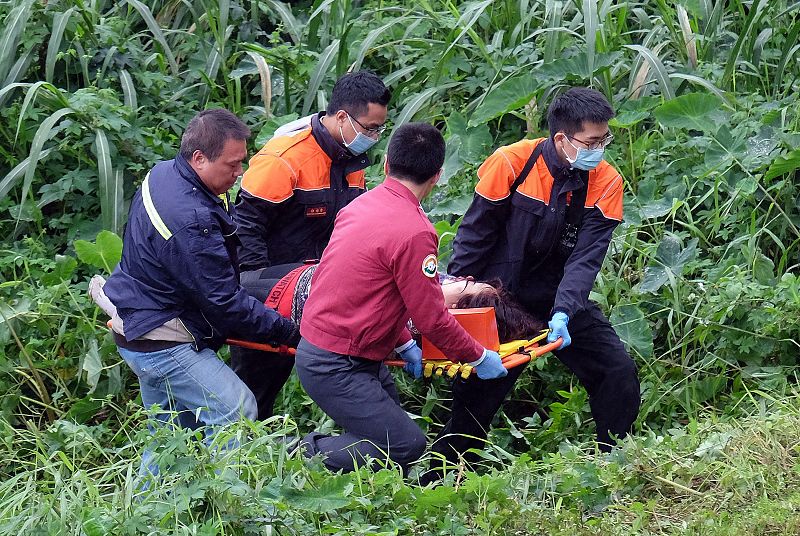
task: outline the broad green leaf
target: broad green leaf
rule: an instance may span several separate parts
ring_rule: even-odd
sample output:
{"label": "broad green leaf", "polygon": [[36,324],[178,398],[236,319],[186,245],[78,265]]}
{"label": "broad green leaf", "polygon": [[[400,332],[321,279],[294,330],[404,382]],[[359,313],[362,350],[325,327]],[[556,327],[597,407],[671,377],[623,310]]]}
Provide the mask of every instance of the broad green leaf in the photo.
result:
{"label": "broad green leaf", "polygon": [[[787,154],[779,156],[772,163],[764,176],[764,180],[768,181],[779,176],[796,171],[800,166],[800,149],[795,149]],[[0,190],[0,198],[2,193]]]}
{"label": "broad green leaf", "polygon": [[718,111],[722,102],[718,97],[700,93],[689,93],[675,98],[654,109],[654,114],[660,123],[668,127],[683,128],[704,131],[714,131],[719,127],[711,118]]}
{"label": "broad green leaf", "polygon": [[472,201],[473,197],[472,195],[465,195],[463,196],[449,199],[441,203],[439,203],[432,209],[428,213],[428,215],[434,217],[450,215],[463,215],[469,207]]}
{"label": "broad green leaf", "polygon": [[654,293],[669,281],[673,281],[680,277],[685,265],[696,257],[698,239],[691,239],[685,248],[678,237],[667,233],[658,246],[655,258],[645,270],[643,278],[638,288],[639,292],[649,292]]}
{"label": "broad green leaf", "polygon": [[461,114],[457,112],[453,112],[446,120],[447,132],[447,136],[456,136],[460,139],[459,156],[464,163],[473,163],[482,161],[491,150],[493,139],[490,131],[487,125],[483,124],[472,127],[468,126],[466,118]]}
{"label": "broad green leaf", "polygon": [[12,328],[16,331],[21,320],[30,310],[32,304],[30,300],[26,298],[22,298],[11,303],[0,301],[0,345],[9,341],[11,329]]}
{"label": "broad green leaf", "polygon": [[86,372],[86,381],[89,388],[89,395],[96,389],[102,370],[102,362],[100,356],[96,338],[91,338],[89,341],[89,346],[84,357],[83,362],[82,370]]}
{"label": "broad green leaf", "polygon": [[344,508],[353,502],[349,496],[353,489],[352,478],[348,475],[327,476],[317,489],[300,490],[293,487],[282,487],[282,499],[290,506],[299,510],[313,512],[318,514],[333,512],[340,508]]}
{"label": "broad green leaf", "polygon": [[279,16],[285,27],[287,32],[291,38],[295,45],[300,45],[303,32],[302,26],[293,15],[291,9],[283,2],[275,0],[264,0],[265,4],[275,12]]}
{"label": "broad green leaf", "polygon": [[630,128],[650,116],[650,112],[641,111],[624,110],[620,112],[613,118],[609,122],[609,126],[616,128]]}
{"label": "broad green leaf", "polygon": [[109,231],[106,230],[99,232],[94,243],[83,240],[75,240],[74,246],[79,259],[85,263],[98,268],[105,269],[107,273],[111,273],[120,260],[122,253],[122,239],[117,235]]}
{"label": "broad green leaf", "polygon": [[643,312],[635,305],[617,305],[611,313],[609,319],[615,330],[630,352],[641,358],[647,359],[653,356],[653,334],[650,326],[645,317]]}
{"label": "broad green leaf", "polygon": [[55,255],[56,266],[51,272],[43,274],[41,277],[43,283],[50,286],[54,286],[63,282],[69,282],[77,268],[77,260],[73,257],[66,255]]}
{"label": "broad green leaf", "polygon": [[567,78],[586,80],[591,79],[597,71],[610,67],[616,63],[621,56],[621,52],[615,52],[596,54],[591,62],[586,52],[582,52],[568,58],[562,58],[541,66],[528,76],[532,75],[541,78],[547,78],[558,81]]}
{"label": "broad green leaf", "polygon": [[255,143],[257,148],[263,147],[266,143],[274,134],[277,129],[283,125],[295,120],[299,117],[295,112],[287,115],[276,117],[271,117],[263,126],[256,137]]}
{"label": "broad green leaf", "polygon": [[468,123],[470,127],[487,123],[493,119],[518,109],[529,103],[536,93],[541,87],[541,83],[529,73],[507,79],[496,86],[490,91],[472,114]]}

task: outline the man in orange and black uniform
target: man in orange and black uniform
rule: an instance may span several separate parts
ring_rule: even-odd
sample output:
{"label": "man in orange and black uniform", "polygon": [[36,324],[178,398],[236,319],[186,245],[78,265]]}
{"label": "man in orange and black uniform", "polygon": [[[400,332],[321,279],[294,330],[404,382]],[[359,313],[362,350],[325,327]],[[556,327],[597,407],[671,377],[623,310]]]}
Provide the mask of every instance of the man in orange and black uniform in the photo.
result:
{"label": "man in orange and black uniform", "polygon": [[[554,354],[575,373],[588,392],[601,451],[611,449],[613,437],[625,436],[639,413],[640,391],[636,367],[611,325],[589,295],[604,258],[614,229],[622,221],[623,181],[619,173],[602,158],[604,149],[611,139],[607,123],[615,114],[603,94],[587,88],[573,88],[556,98],[548,110],[549,138],[521,141],[498,149],[479,169],[476,194],[458,230],[448,271],[453,275],[488,279],[497,277],[532,315],[550,319],[550,342],[562,337],[564,342]],[[516,367],[505,378],[484,382],[457,380],[453,387],[453,415],[433,449],[452,461],[472,447],[480,449],[492,419],[524,367]]]}
{"label": "man in orange and black uniform", "polygon": [[[366,191],[364,170],[370,163],[365,153],[379,138],[387,118],[387,108],[391,95],[379,77],[372,73],[363,71],[344,75],[335,83],[327,110],[283,126],[250,161],[236,204],[238,231],[242,244],[240,255],[242,286],[260,287],[259,279],[269,276],[265,269],[271,266],[319,259],[331,236],[336,215],[345,206]],[[232,368],[256,395],[260,420],[272,415],[275,398],[291,372],[294,360],[287,356],[276,356],[249,349],[231,348]]]}

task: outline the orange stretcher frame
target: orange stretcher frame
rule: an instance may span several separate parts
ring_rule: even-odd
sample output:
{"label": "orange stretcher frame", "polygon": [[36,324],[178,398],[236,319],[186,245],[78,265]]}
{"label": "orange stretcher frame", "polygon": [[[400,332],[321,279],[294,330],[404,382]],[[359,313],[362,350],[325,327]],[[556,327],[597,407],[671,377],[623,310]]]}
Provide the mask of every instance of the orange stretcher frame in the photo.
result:
{"label": "orange stretcher frame", "polygon": [[[501,356],[504,367],[509,370],[527,363],[560,347],[563,339],[559,338],[555,341],[540,346],[540,342],[546,338],[547,331],[527,341],[516,341],[501,346]],[[473,368],[466,363],[455,363],[442,359],[422,359],[426,378],[435,375],[440,376],[445,374],[451,378],[460,373],[465,379],[473,372]],[[287,355],[295,355],[295,348],[277,348],[267,344],[237,339],[227,339],[227,344],[251,349]],[[383,361],[389,366],[401,367],[405,365],[404,361],[396,359]],[[512,350],[506,349],[509,345],[517,347]]]}

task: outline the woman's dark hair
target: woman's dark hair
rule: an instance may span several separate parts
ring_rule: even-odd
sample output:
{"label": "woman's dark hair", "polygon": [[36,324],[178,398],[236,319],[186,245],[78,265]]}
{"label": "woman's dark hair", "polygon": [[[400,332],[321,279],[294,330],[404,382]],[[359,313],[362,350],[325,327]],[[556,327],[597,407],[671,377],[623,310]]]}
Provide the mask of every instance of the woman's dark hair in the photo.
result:
{"label": "woman's dark hair", "polygon": [[387,149],[387,162],[388,174],[395,178],[412,182],[420,185],[424,184],[440,171],[443,165],[445,157],[446,147],[444,139],[438,129],[427,123],[406,123],[395,130],[389,142]]}
{"label": "woman's dark hair", "polygon": [[498,329],[499,338],[501,343],[528,339],[547,327],[544,322],[534,317],[524,310],[503,287],[500,279],[493,279],[488,281],[481,281],[493,287],[476,294],[462,296],[454,306],[459,309],[485,307],[494,307]]}
{"label": "woman's dark hair", "polygon": [[215,161],[222,153],[226,142],[231,139],[236,140],[246,140],[250,135],[250,130],[236,115],[225,109],[208,109],[200,112],[191,119],[186,128],[181,140],[180,153],[187,161],[191,160],[193,153],[197,150],[201,151],[211,162]]}
{"label": "woman's dark hair", "polygon": [[391,98],[391,93],[377,75],[369,71],[358,71],[352,73],[348,73],[339,78],[333,88],[326,112],[330,116],[343,109],[357,118],[367,114],[369,102],[383,106],[387,106]]}
{"label": "woman's dark hair", "polygon": [[573,87],[554,99],[549,108],[547,116],[549,131],[552,138],[557,132],[563,132],[570,137],[582,131],[585,122],[600,124],[608,122],[615,115],[613,109],[604,95],[595,89],[578,87]]}

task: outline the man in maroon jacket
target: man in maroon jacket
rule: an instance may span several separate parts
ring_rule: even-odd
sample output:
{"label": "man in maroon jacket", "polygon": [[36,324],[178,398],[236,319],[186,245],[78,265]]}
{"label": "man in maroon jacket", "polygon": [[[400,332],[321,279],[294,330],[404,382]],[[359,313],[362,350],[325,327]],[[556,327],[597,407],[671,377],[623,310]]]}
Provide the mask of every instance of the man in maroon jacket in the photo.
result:
{"label": "man in maroon jacket", "polygon": [[445,153],[444,139],[432,125],[413,123],[399,127],[388,145],[385,183],[356,199],[337,215],[333,234],[317,269],[301,323],[302,339],[296,354],[296,367],[301,383],[312,398],[346,433],[336,437],[313,432],[304,439],[306,455],[325,453],[327,466],[333,470],[352,470],[367,458],[377,461],[393,460],[404,469],[424,452],[426,437],[401,407],[392,378],[383,362],[394,348],[407,363],[405,370],[418,378],[422,373],[421,352],[406,327],[407,318],[451,360],[472,364],[481,379],[491,379],[507,375],[498,354],[482,347],[460,326],[446,308],[437,273],[438,236],[419,204],[430,193],[440,176]]}

